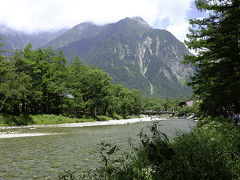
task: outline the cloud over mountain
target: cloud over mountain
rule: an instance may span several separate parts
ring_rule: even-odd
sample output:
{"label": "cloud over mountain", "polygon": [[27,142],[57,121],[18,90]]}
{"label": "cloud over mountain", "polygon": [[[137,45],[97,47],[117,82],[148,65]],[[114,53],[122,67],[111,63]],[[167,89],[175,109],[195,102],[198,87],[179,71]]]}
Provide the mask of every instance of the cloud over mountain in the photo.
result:
{"label": "cloud over mountain", "polygon": [[130,17],[139,16],[146,20],[150,25],[155,27],[169,30],[182,41],[185,37],[188,25],[186,17],[188,12],[191,10],[191,2],[194,0],[183,0],[179,1],[173,0],[103,0],[96,0],[45,0],[37,1],[25,0],[21,1],[17,0],[10,0],[1,2],[0,11],[0,23],[14,29],[31,32],[55,29],[60,29],[64,27],[71,27],[82,22],[90,21],[96,24],[104,24],[114,22],[125,17]]}

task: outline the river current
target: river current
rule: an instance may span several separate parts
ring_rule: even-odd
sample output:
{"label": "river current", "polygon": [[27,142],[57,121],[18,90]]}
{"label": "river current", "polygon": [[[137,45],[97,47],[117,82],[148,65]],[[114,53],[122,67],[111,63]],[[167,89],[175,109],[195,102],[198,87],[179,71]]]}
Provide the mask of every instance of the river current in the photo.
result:
{"label": "river current", "polygon": [[[148,121],[146,122],[139,122],[130,124],[112,125],[100,125],[81,127],[63,127],[59,126],[39,127],[29,127],[10,129],[0,129],[0,179],[56,179],[61,171],[72,169],[70,170],[78,169],[81,171],[91,168],[95,168],[99,163],[99,157],[98,153],[99,149],[99,143],[102,141],[112,142],[118,144],[123,151],[129,151],[129,146],[128,139],[131,138],[137,141],[139,132],[144,128],[153,124],[153,122]],[[188,132],[196,125],[192,120],[180,119],[170,119],[159,121],[161,131],[167,134],[169,137],[173,137],[180,133]]]}

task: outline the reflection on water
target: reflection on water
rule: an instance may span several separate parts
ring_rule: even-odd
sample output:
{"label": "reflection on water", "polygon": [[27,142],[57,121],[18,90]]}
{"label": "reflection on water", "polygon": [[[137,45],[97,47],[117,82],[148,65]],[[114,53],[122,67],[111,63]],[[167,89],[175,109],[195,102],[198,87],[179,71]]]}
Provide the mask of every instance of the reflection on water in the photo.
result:
{"label": "reflection on water", "polygon": [[[121,149],[126,150],[129,148],[128,143],[129,138],[137,139],[137,135],[141,129],[152,124],[152,122],[140,122],[140,123],[120,125],[110,126],[77,127],[65,127],[28,128],[5,130],[1,129],[0,132],[7,134],[18,134],[43,135],[41,136],[35,136],[4,138],[0,139],[0,179],[52,179],[57,178],[58,174],[64,170],[78,168],[82,170],[96,167],[99,161],[97,153],[99,148],[98,144],[102,140],[110,141],[119,145]],[[174,120],[160,121],[162,132],[163,132],[171,136],[175,135],[177,131],[189,131],[194,126],[194,122],[190,120],[172,119]]]}

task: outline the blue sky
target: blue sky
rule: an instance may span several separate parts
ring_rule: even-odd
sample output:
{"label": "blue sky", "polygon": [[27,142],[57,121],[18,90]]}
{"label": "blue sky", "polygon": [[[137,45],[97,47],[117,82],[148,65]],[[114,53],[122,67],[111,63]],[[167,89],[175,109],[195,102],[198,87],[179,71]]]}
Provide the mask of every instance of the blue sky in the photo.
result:
{"label": "blue sky", "polygon": [[183,41],[187,32],[189,26],[188,21],[189,18],[201,17],[205,15],[204,13],[199,13],[194,6],[194,0],[86,0],[20,0],[1,0],[0,13],[0,24],[17,30],[29,32],[31,33],[39,31],[55,30],[67,27],[70,28],[80,23],[88,21],[101,25],[109,23],[115,22],[126,17],[133,17],[137,16],[141,17],[146,21],[154,28],[166,29],[176,36],[179,40]]}
{"label": "blue sky", "polygon": [[207,14],[204,12],[202,12],[198,11],[196,7],[195,8],[195,4],[194,1],[191,2],[190,11],[187,12],[187,16],[188,20],[190,18],[202,18],[207,17]]}
{"label": "blue sky", "polygon": [[[194,1],[191,1],[190,8],[190,10],[186,11],[186,16],[185,18],[187,22],[189,20],[187,19],[202,18],[203,18],[207,16],[205,12],[200,12],[195,6],[195,5]],[[169,18],[166,18],[162,20],[156,19],[156,21],[151,25],[155,28],[163,29],[167,29],[167,28],[170,24]]]}

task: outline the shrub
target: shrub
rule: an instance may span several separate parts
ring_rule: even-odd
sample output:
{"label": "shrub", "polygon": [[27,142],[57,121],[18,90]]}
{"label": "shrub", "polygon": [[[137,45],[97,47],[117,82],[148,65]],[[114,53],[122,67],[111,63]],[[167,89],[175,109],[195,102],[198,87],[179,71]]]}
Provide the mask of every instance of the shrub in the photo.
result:
{"label": "shrub", "polygon": [[178,114],[179,118],[181,116],[188,116],[193,113],[193,108],[188,106],[184,106],[178,109]]}
{"label": "shrub", "polygon": [[114,112],[112,118],[115,119],[119,120],[124,118],[122,116],[115,113]]}
{"label": "shrub", "polygon": [[157,176],[162,177],[170,177],[174,179],[217,179],[231,179],[239,177],[240,173],[239,171],[240,163],[239,150],[240,144],[239,139],[240,137],[238,129],[232,124],[215,122],[211,122],[204,125],[200,128],[195,129],[194,131],[189,134],[182,135],[182,136],[177,138],[171,143],[171,147],[174,149],[175,155],[172,160],[162,164],[160,169],[163,171],[157,173]]}
{"label": "shrub", "polygon": [[101,143],[102,147],[100,152],[103,162],[99,168],[89,171],[81,179],[113,179],[117,180],[124,179],[140,179],[145,180],[156,179],[236,179],[240,178],[240,140],[239,142],[240,136],[239,129],[232,123],[210,121],[195,129],[188,134],[181,135],[170,142],[165,134],[161,133],[158,129],[158,125],[155,122],[150,129],[151,134],[141,131],[139,135],[140,139],[140,143],[136,146],[131,146],[135,154],[122,153],[121,156],[114,156],[115,153],[119,153],[119,147],[115,145]]}
{"label": "shrub", "polygon": [[113,119],[111,117],[103,116],[96,116],[96,120],[99,121],[105,121]]}
{"label": "shrub", "polygon": [[26,125],[33,124],[33,118],[32,120],[31,116],[23,114],[18,115],[18,116],[13,115],[9,115],[5,114],[1,116],[1,123],[4,124],[11,126],[17,126]]}

